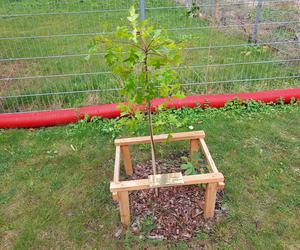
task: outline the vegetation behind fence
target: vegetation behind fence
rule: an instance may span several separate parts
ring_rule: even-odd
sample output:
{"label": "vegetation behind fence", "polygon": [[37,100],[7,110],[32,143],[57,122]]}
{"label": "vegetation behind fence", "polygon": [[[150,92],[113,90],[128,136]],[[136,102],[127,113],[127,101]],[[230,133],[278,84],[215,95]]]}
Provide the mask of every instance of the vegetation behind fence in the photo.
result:
{"label": "vegetation behind fence", "polygon": [[74,107],[112,102],[120,100],[119,92],[122,86],[117,83],[105,63],[104,56],[105,48],[92,56],[89,61],[84,60],[88,52],[89,44],[96,35],[109,35],[119,25],[124,25],[129,7],[134,4],[140,10],[141,18],[145,17],[158,29],[163,28],[167,29],[170,37],[178,41],[184,41],[184,61],[178,69],[181,77],[181,84],[188,94],[202,94],[250,91],[300,86],[300,39],[299,0],[261,0],[257,1],[241,0],[205,0],[201,1],[175,0],[109,0],[111,1],[81,0],[74,1],[68,0],[2,0],[0,4],[0,112],[19,112]]}

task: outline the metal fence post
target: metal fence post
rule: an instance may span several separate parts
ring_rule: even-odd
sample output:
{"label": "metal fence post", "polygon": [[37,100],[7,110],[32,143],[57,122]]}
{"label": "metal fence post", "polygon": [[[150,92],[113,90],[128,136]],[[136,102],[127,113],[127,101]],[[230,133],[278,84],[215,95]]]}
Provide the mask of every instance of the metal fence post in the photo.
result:
{"label": "metal fence post", "polygon": [[145,19],[145,0],[140,0],[140,18],[143,22]]}
{"label": "metal fence post", "polygon": [[256,45],[257,41],[258,25],[259,25],[260,21],[260,12],[263,5],[263,1],[265,0],[258,0],[258,3],[256,9],[256,13],[255,22],[253,26],[253,29],[252,42],[254,42]]}
{"label": "metal fence post", "polygon": [[214,11],[214,0],[210,0],[209,3],[209,13],[212,18]]}
{"label": "metal fence post", "polygon": [[189,0],[184,0],[184,6],[187,7],[189,6]]}

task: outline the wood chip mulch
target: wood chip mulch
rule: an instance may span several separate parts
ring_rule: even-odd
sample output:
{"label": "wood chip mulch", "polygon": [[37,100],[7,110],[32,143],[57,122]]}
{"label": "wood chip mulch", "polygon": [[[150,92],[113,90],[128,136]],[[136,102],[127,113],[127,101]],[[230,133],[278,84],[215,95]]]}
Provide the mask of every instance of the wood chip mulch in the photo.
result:
{"label": "wood chip mulch", "polygon": [[[130,202],[131,214],[133,223],[131,227],[132,232],[145,238],[156,240],[188,240],[195,236],[199,232],[204,231],[208,233],[212,230],[213,226],[222,218],[226,216],[226,211],[220,207],[220,203],[222,199],[223,192],[218,192],[216,205],[215,218],[206,221],[203,216],[204,196],[204,190],[198,185],[192,185],[190,186],[184,186],[159,188],[159,196],[156,197],[153,189],[148,190],[134,191],[130,193]],[[177,159],[171,156],[169,159],[156,161],[160,166],[162,173],[179,172],[181,163],[177,155]],[[152,172],[151,160],[147,162],[137,164],[134,168],[134,173],[131,179],[136,179],[147,178]],[[144,226],[146,218],[152,220],[153,225],[145,231]]]}

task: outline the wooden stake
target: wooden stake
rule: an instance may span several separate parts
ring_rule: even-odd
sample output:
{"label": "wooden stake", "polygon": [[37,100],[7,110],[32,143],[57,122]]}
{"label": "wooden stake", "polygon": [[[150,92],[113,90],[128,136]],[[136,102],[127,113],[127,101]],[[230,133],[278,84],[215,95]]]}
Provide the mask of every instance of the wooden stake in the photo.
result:
{"label": "wooden stake", "polygon": [[195,153],[199,152],[199,139],[194,139],[190,140],[190,150],[191,156],[194,152]]}
{"label": "wooden stake", "polygon": [[127,146],[121,146],[121,153],[124,163],[126,175],[127,175],[131,176],[133,173],[132,163],[130,155],[129,147]]}
{"label": "wooden stake", "polygon": [[199,151],[199,139],[193,139],[191,140],[190,141],[190,155],[191,161],[193,164],[197,164],[197,161],[195,160],[195,156]]}
{"label": "wooden stake", "polygon": [[218,189],[218,183],[210,183],[206,185],[205,197],[204,214],[204,218],[213,218],[214,214],[216,199],[217,187]]}
{"label": "wooden stake", "polygon": [[129,202],[129,198],[128,191],[124,191],[122,192],[118,192],[119,204],[120,213],[121,221],[123,224],[128,225],[130,224],[130,215]]}

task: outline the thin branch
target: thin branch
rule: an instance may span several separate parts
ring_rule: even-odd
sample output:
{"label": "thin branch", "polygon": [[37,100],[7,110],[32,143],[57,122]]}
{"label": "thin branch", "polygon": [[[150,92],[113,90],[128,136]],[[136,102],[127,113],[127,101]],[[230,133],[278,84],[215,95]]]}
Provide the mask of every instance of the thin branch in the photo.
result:
{"label": "thin branch", "polygon": [[151,46],[155,39],[154,36],[150,42],[149,41],[148,48],[152,49],[151,48]]}

